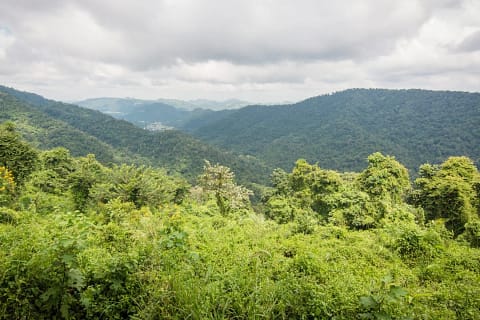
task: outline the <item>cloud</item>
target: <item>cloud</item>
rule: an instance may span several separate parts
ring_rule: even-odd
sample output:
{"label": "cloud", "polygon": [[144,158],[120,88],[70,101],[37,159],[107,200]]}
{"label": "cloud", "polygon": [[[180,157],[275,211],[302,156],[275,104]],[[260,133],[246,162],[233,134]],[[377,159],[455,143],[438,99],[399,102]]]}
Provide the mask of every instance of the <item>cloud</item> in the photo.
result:
{"label": "cloud", "polygon": [[474,32],[467,37],[462,41],[458,47],[459,51],[465,51],[469,52],[480,51],[480,30]]}
{"label": "cloud", "polygon": [[11,34],[8,29],[6,29],[0,28],[0,61],[7,59],[6,58],[6,51],[12,46],[15,41],[14,37]]}
{"label": "cloud", "polygon": [[276,88],[281,99],[291,100],[352,86],[424,86],[431,89],[445,88],[449,82],[450,89],[480,90],[480,85],[473,76],[479,70],[480,26],[480,3],[474,0],[414,0],[410,1],[376,0],[349,1],[289,0],[85,0],[44,1],[28,0],[3,0],[0,5],[0,82],[51,95],[55,98],[67,99],[81,95],[125,95],[126,90],[151,98],[167,95],[190,98],[205,96],[223,98],[253,96],[260,100],[271,100]]}
{"label": "cloud", "polygon": [[210,60],[224,60],[237,64],[260,64],[288,60],[331,60],[364,58],[387,52],[394,47],[396,39],[412,35],[428,16],[431,9],[420,1],[401,2],[368,0],[359,2],[343,1],[330,2],[305,0],[295,1],[280,0],[274,1],[256,1],[252,0],[236,1],[213,0],[207,1],[177,0],[178,1],[141,2],[125,2],[121,7],[115,2],[105,1],[99,6],[97,1],[79,1],[76,5],[82,10],[89,13],[95,24],[107,30],[116,30],[122,35],[125,55],[118,55],[112,58],[119,63],[127,63],[133,68],[147,69],[172,64],[179,59],[188,63]]}

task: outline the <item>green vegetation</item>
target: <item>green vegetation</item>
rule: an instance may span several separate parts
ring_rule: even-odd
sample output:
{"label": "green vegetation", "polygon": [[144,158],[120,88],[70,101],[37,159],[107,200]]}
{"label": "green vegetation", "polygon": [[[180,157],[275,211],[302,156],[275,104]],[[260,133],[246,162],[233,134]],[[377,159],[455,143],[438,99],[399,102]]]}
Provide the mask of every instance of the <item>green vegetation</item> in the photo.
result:
{"label": "green vegetation", "polygon": [[251,106],[226,114],[215,122],[206,124],[192,133],[207,142],[235,152],[254,156],[276,167],[289,171],[298,158],[303,158],[313,163],[318,162],[322,167],[342,171],[361,171],[364,167],[364,160],[370,154],[379,151],[385,154],[393,154],[409,169],[413,172],[423,163],[441,163],[452,155],[464,155],[470,157],[479,166],[480,159],[480,93],[415,90],[352,89],[328,95],[315,97],[292,105],[274,106]]}
{"label": "green vegetation", "polygon": [[90,153],[95,154],[97,159],[105,164],[118,163],[133,163],[165,168],[170,173],[178,173],[192,181],[202,172],[204,160],[208,160],[214,163],[221,163],[233,169],[242,183],[267,184],[270,168],[253,157],[238,156],[211,146],[179,131],[150,132],[137,127],[128,122],[112,118],[97,111],[87,109],[72,105],[45,99],[40,96],[0,86],[0,121],[12,121],[16,123],[19,130],[26,139],[44,150],[56,147],[65,147],[75,156],[85,156]]}
{"label": "green vegetation", "polygon": [[[413,186],[409,182],[407,169],[394,158],[377,152],[369,156],[367,168],[359,173],[339,173],[299,159],[290,173],[277,168],[272,174],[273,187],[266,189],[263,198],[264,210],[253,212],[247,198],[248,190],[236,184],[232,171],[223,165],[206,163],[196,185],[191,186],[184,179],[168,175],[164,170],[151,167],[121,164],[103,165],[92,155],[74,157],[65,147],[40,151],[19,138],[12,125],[7,123],[0,130],[0,287],[0,319],[377,319],[480,319],[480,217],[480,173],[467,157],[453,157],[438,165],[423,165]],[[12,150],[23,150],[33,157],[22,160]]]}
{"label": "green vegetation", "polygon": [[[90,99],[78,102],[78,105],[105,113],[118,119],[122,119],[130,122],[142,128],[148,128],[150,124],[156,123],[160,123],[164,126],[173,128],[191,130],[211,122],[229,112],[227,111],[217,112],[199,107],[209,107],[209,104],[196,106],[187,103],[183,104],[179,101],[173,100],[165,100],[159,101],[134,99],[128,98],[99,98],[97,99]],[[171,105],[168,103],[174,103],[175,105]],[[190,108],[190,110],[185,109]]]}
{"label": "green vegetation", "polygon": [[51,117],[43,113],[34,106],[25,103],[17,99],[13,95],[3,93],[3,87],[0,87],[0,122],[8,121],[14,122],[16,127],[25,139],[36,146],[44,149],[48,149],[58,147],[66,147],[76,156],[85,155],[89,153],[95,153],[98,158],[105,163],[109,163],[117,161],[121,162],[123,161],[128,162],[132,161],[130,157],[103,142],[98,139],[71,126],[66,123]]}

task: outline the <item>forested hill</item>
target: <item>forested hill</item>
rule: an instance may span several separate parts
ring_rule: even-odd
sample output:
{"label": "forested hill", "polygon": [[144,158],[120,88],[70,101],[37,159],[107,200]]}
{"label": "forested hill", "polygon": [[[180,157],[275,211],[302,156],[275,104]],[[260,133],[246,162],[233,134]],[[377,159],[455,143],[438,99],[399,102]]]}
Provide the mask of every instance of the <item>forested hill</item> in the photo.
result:
{"label": "forested hill", "polygon": [[73,105],[46,99],[38,95],[0,86],[0,122],[8,120],[14,121],[26,139],[33,142],[40,148],[49,148],[59,146],[67,147],[75,155],[84,155],[88,153],[95,153],[100,160],[107,162],[134,162],[146,163],[165,168],[172,172],[178,172],[189,178],[193,178],[201,172],[205,160],[226,165],[233,169],[240,181],[260,182],[266,183],[271,169],[251,157],[240,157],[211,146],[179,131],[151,132],[139,128],[128,122],[115,119],[100,112]]}
{"label": "forested hill", "polygon": [[[99,111],[112,116],[118,119],[122,119],[130,122],[142,128],[158,129],[159,127],[168,128],[175,128],[187,131],[191,131],[201,126],[205,125],[218,119],[229,113],[235,111],[226,109],[219,111],[214,111],[207,107],[218,108],[222,107],[220,102],[197,100],[198,105],[191,104],[177,100],[144,100],[129,98],[97,98],[80,101],[76,103],[80,106]],[[241,103],[241,101],[234,100],[230,101],[225,101],[224,108],[231,108],[235,106],[234,102]],[[162,101],[174,103],[172,105],[162,102]]]}
{"label": "forested hill", "polygon": [[478,165],[480,154],[480,93],[414,90],[352,89],[341,92],[315,97],[292,105],[274,106],[249,106],[228,115],[220,120],[196,130],[194,134],[207,142],[245,154],[251,154],[275,166],[287,169],[292,167],[296,159],[304,158],[311,162],[318,162],[321,167],[334,169],[342,171],[359,170],[363,168],[368,155],[377,151],[393,155],[413,171],[425,162],[438,163],[453,155],[465,155],[471,157]]}
{"label": "forested hill", "polygon": [[34,145],[43,149],[48,149],[58,147],[64,147],[70,150],[74,156],[79,156],[91,153],[95,154],[97,158],[104,163],[123,162],[133,162],[133,158],[127,153],[120,152],[108,144],[62,121],[56,119],[47,115],[36,108],[17,99],[14,96],[4,93],[0,87],[0,122],[9,121],[15,123],[16,129],[20,131],[26,140]]}

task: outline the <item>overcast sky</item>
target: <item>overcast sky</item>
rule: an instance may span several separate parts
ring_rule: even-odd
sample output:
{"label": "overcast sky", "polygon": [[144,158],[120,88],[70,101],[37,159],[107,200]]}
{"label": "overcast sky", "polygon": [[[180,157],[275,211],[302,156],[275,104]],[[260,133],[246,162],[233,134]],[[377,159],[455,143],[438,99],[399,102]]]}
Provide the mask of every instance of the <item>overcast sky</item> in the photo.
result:
{"label": "overcast sky", "polygon": [[93,97],[177,98],[182,99],[208,98],[217,100],[238,98],[254,102],[298,101],[308,97],[354,87],[413,88],[471,91],[480,91],[480,0],[207,0],[0,0],[0,84],[38,93],[52,99],[70,101]]}

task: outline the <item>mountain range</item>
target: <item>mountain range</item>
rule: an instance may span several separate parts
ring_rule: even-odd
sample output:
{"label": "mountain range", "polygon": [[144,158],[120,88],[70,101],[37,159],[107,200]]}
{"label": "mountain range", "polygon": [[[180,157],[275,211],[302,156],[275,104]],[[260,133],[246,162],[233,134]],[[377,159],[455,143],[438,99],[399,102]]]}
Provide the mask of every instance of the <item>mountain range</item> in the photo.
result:
{"label": "mountain range", "polygon": [[304,158],[310,162],[318,162],[321,167],[343,171],[359,171],[365,167],[365,160],[368,155],[378,151],[394,156],[414,173],[422,163],[440,163],[450,156],[457,155],[465,155],[473,159],[478,166],[480,159],[480,93],[416,90],[353,89],[315,97],[290,105],[266,106],[249,106],[224,115],[219,119],[193,130],[192,134],[206,142],[239,153],[254,156],[275,167],[290,169],[298,158]]}
{"label": "mountain range", "polygon": [[[414,174],[422,163],[442,163],[448,156],[465,155],[473,159],[478,166],[480,159],[480,93],[418,90],[352,89],[310,98],[293,104],[281,105],[252,105],[236,109],[221,110],[180,108],[166,103],[170,101],[110,98],[89,99],[79,103],[87,108],[46,99],[35,94],[23,92],[0,86],[1,120],[13,120],[28,140],[43,148],[66,146],[75,156],[93,152],[104,162],[134,162],[166,167],[170,172],[178,172],[192,178],[201,171],[204,159],[230,166],[242,182],[268,183],[270,171],[278,167],[289,171],[297,159],[303,158],[324,168],[345,171],[360,171],[365,167],[367,156],[377,151],[394,156]],[[143,129],[147,120],[151,122],[157,121],[166,128],[175,130],[150,131]]]}
{"label": "mountain range", "polygon": [[187,134],[177,130],[154,132],[142,129],[126,121],[117,119],[97,111],[61,102],[46,99],[33,93],[23,92],[0,85],[0,122],[12,121],[27,141],[42,149],[47,149],[60,146],[68,148],[74,156],[80,156],[93,152],[101,162],[108,163],[119,163],[123,162],[152,165],[166,168],[168,172],[181,174],[191,180],[201,173],[206,160],[215,163],[220,163],[232,168],[241,182],[258,183],[265,183],[272,169],[253,157],[238,156],[207,144]]}
{"label": "mountain range", "polygon": [[[102,112],[118,119],[122,119],[130,122],[142,128],[153,130],[172,129],[172,128],[189,130],[203,125],[210,120],[214,120],[225,113],[232,112],[235,108],[239,108],[249,104],[240,100],[228,100],[223,102],[208,100],[198,100],[186,101],[170,99],[145,100],[130,98],[96,98],[76,102],[77,105]],[[222,110],[213,111],[218,108]]]}

